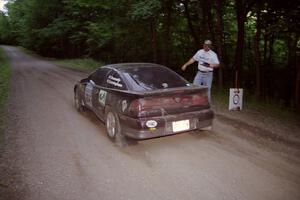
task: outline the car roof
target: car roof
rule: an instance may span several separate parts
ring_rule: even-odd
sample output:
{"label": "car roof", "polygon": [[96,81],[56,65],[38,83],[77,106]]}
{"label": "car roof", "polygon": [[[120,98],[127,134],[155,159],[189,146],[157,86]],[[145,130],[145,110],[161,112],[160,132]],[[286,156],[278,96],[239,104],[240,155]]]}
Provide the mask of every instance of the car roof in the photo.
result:
{"label": "car roof", "polygon": [[117,63],[115,64],[111,64],[102,66],[101,68],[107,68],[116,69],[118,71],[121,69],[129,69],[139,67],[159,67],[168,68],[166,67],[165,66],[153,63]]}

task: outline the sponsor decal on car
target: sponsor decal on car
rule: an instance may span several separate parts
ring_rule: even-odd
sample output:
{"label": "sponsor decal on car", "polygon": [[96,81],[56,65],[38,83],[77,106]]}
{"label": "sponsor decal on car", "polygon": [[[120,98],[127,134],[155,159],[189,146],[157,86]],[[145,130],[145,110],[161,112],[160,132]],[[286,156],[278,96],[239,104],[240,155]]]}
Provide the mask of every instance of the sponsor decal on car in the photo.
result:
{"label": "sponsor decal on car", "polygon": [[108,93],[104,90],[100,90],[99,93],[99,101],[101,105],[105,106],[105,105],[107,94]]}
{"label": "sponsor decal on car", "polygon": [[127,102],[128,101],[124,100],[122,102],[122,111],[124,112],[128,106]]}
{"label": "sponsor decal on car", "polygon": [[110,75],[108,78],[107,83],[118,87],[122,87],[124,86],[120,83],[121,79],[119,78],[113,77],[115,76]]}
{"label": "sponsor decal on car", "polygon": [[149,120],[146,122],[146,126],[149,128],[155,128],[157,125],[158,124],[157,121],[153,120]]}
{"label": "sponsor decal on car", "polygon": [[168,88],[168,84],[166,83],[162,83],[163,88]]}

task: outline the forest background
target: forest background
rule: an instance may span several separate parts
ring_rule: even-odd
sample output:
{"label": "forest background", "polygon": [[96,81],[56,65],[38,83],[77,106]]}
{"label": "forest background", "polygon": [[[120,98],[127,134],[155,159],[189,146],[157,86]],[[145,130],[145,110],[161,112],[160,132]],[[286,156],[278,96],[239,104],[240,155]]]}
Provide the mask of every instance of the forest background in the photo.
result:
{"label": "forest background", "polygon": [[43,56],[58,58],[91,58],[106,63],[131,62],[152,62],[165,65],[184,76],[191,81],[196,71],[196,67],[191,67],[184,73],[179,68],[201,47],[204,40],[209,39],[213,41],[213,49],[218,55],[222,65],[214,74],[214,87],[221,89],[238,86],[243,88],[257,99],[267,102],[275,102],[279,105],[295,111],[300,111],[300,67],[299,63],[300,55],[300,12],[300,3],[296,0],[283,1],[279,0],[118,0],[6,0],[6,11],[0,11],[0,44],[18,45],[34,51]]}

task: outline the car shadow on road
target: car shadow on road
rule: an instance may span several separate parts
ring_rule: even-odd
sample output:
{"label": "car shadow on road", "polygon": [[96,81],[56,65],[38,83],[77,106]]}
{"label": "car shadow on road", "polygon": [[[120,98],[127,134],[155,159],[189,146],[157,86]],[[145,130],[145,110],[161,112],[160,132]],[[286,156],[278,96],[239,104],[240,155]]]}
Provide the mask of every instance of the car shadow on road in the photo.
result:
{"label": "car shadow on road", "polygon": [[[102,134],[105,134],[106,138],[110,141],[108,137],[106,135],[106,130],[105,123],[98,118],[95,113],[88,109],[85,109],[85,111],[80,113],[81,114],[86,118],[92,123],[94,124],[102,130],[98,131]],[[138,144],[138,140],[132,139],[133,138],[129,138],[125,137],[123,141],[118,141],[114,143],[115,146],[123,148],[129,146],[137,145]]]}
{"label": "car shadow on road", "polygon": [[[149,141],[149,140],[153,141],[158,140],[162,138],[168,138],[177,137],[174,135],[182,135],[186,134],[190,136],[189,138],[200,140],[207,139],[207,138],[216,137],[216,132],[213,130],[207,131],[209,130],[193,130],[191,131],[179,133],[172,135],[168,135],[156,138],[147,139],[143,140],[137,140],[130,138],[126,137],[124,141],[120,142],[120,141],[113,143],[116,147],[123,148],[135,146],[139,144],[139,143],[143,143]],[[105,134],[106,138],[110,141],[108,137],[106,135],[106,128],[104,122],[103,122],[97,117],[95,113],[88,109],[84,109],[86,111],[79,113],[86,118],[100,129],[100,134]]]}
{"label": "car shadow on road", "polygon": [[190,131],[190,135],[195,139],[205,139],[213,137],[215,137],[217,133],[213,130],[207,131],[209,130],[192,130],[194,131]]}

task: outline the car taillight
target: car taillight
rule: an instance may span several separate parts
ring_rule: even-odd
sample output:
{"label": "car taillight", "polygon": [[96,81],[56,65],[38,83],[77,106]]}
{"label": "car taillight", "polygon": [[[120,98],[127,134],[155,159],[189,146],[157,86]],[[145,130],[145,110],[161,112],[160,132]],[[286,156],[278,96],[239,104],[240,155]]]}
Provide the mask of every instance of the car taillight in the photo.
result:
{"label": "car taillight", "polygon": [[130,105],[128,110],[129,110],[130,113],[137,113],[141,110],[141,106],[138,99],[134,100],[133,100]]}
{"label": "car taillight", "polygon": [[191,99],[192,105],[206,105],[208,102],[208,98],[206,94],[201,93],[199,94],[193,94],[192,97],[192,101]]}
{"label": "car taillight", "polygon": [[143,117],[148,116],[146,115],[151,115],[162,111],[160,110],[161,106],[161,103],[160,105],[159,99],[155,98],[146,99],[142,98],[140,99],[136,99],[132,101],[129,107],[129,113],[130,113],[136,116]]}
{"label": "car taillight", "polygon": [[148,116],[153,116],[163,112],[164,109],[176,109],[185,107],[186,108],[192,106],[198,106],[207,105],[208,103],[208,99],[206,94],[204,93],[196,93],[198,94],[176,95],[172,96],[152,97],[148,97],[144,98],[136,99],[132,101],[129,107],[129,113],[135,116],[143,117]]}

